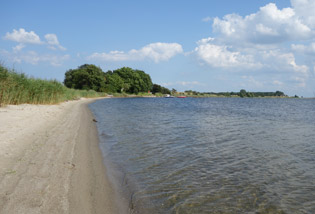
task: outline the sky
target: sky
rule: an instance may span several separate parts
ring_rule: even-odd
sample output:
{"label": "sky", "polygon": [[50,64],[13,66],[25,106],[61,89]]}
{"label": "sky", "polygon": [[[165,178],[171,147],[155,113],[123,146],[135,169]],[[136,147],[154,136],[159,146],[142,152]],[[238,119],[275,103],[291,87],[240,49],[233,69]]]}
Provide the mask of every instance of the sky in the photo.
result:
{"label": "sky", "polygon": [[175,87],[178,91],[193,90],[203,92],[245,91],[281,91],[291,96],[295,95],[307,97],[315,97],[315,0],[240,0],[236,1],[226,0],[161,0],[157,1],[139,0],[128,1],[116,0],[93,0],[89,1],[59,0],[50,1],[36,0],[21,1],[13,0],[2,0],[0,18],[0,63],[19,72],[25,73],[32,77],[63,81],[65,72],[70,69],[74,69],[84,64],[94,64],[102,68],[104,72],[124,67],[143,70],[151,76],[153,82],[171,89]]}

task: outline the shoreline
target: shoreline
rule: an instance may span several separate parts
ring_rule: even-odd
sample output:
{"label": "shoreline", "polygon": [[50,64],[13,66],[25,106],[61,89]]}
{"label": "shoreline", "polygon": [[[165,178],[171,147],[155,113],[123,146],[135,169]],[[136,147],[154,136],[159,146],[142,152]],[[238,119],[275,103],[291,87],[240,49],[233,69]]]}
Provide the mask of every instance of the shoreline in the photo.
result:
{"label": "shoreline", "polygon": [[101,151],[99,147],[99,138],[93,115],[87,105],[97,99],[93,98],[66,102],[56,105],[29,105],[7,106],[0,109],[0,213],[124,213],[115,199],[115,191],[107,175]]}

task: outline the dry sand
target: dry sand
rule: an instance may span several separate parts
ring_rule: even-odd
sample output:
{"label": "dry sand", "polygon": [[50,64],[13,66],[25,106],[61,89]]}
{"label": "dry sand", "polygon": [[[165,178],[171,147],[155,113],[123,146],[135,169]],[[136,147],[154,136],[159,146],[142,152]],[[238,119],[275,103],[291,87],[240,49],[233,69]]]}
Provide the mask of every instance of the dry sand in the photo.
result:
{"label": "dry sand", "polygon": [[99,148],[97,131],[92,114],[87,106],[91,99],[82,99],[84,100],[66,102],[59,105],[27,105],[9,106],[0,108],[0,213],[10,214],[27,213],[59,213],[122,213],[115,199],[115,192],[106,174],[106,170],[103,164],[101,152]]}

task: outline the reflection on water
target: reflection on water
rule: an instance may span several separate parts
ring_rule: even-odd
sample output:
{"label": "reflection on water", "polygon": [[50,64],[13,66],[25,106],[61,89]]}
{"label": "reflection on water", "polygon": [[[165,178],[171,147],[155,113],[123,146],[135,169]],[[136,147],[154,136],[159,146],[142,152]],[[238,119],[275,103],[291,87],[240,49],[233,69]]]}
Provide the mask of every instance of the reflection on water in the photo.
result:
{"label": "reflection on water", "polygon": [[97,118],[102,150],[107,164],[123,175],[117,178],[120,188],[129,191],[131,213],[313,213],[315,209],[315,100],[297,99],[254,99],[220,98],[192,99],[136,98],[138,99],[106,99],[98,101],[89,106]]}

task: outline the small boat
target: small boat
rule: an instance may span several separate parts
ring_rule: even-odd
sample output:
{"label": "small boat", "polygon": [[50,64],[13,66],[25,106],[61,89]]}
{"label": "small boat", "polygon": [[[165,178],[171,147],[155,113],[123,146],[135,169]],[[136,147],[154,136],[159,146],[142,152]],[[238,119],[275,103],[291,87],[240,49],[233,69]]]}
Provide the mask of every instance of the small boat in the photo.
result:
{"label": "small boat", "polygon": [[177,96],[177,98],[186,98],[186,96]]}
{"label": "small boat", "polygon": [[175,97],[168,94],[163,98],[175,98]]}

